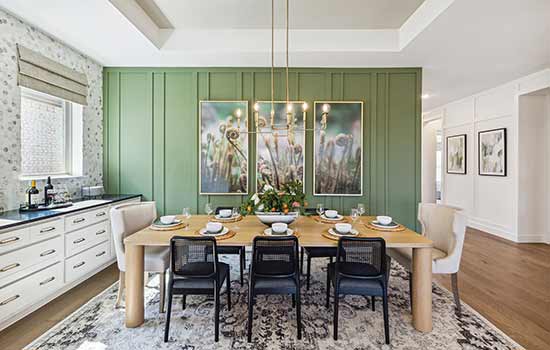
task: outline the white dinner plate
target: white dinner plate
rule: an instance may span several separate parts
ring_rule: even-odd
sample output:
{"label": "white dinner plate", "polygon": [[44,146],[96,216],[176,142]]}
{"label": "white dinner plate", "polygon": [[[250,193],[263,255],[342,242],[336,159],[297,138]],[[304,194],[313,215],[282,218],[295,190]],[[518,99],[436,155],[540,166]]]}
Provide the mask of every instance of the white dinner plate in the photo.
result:
{"label": "white dinner plate", "polygon": [[350,233],[346,234],[341,234],[333,228],[331,228],[328,230],[329,234],[339,237],[346,237],[355,236],[359,234],[359,233],[357,230],[353,229],[351,229]]}
{"label": "white dinner plate", "polygon": [[336,217],[332,218],[326,217],[325,214],[322,214],[321,217],[322,219],[332,221],[341,221],[344,217],[342,215],[338,214]]}
{"label": "white dinner plate", "polygon": [[215,214],[215,219],[220,220],[231,220],[239,218],[242,215],[238,214],[233,216],[234,215],[227,217],[223,217],[218,214],[216,216]]}
{"label": "white dinner plate", "polygon": [[294,232],[292,229],[288,228],[287,229],[286,234],[273,234],[273,233],[271,228],[268,228],[264,230],[264,234],[270,236],[290,236],[294,234]]}
{"label": "white dinner plate", "polygon": [[208,233],[206,229],[207,228],[201,228],[199,231],[200,234],[204,236],[208,236],[212,237],[221,236],[226,234],[230,231],[229,230],[227,227],[223,227],[222,231],[218,233],[212,234],[214,233]]}

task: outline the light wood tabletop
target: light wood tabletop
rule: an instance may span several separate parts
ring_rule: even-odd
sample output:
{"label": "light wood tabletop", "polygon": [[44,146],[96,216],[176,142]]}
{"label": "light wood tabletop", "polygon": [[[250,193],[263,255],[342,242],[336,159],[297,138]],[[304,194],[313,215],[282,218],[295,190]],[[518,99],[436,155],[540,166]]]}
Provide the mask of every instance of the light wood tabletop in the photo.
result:
{"label": "light wood tabletop", "polygon": [[[431,253],[433,242],[421,235],[409,229],[398,232],[384,232],[367,228],[364,224],[375,217],[364,216],[354,224],[354,228],[359,231],[359,237],[381,237],[385,239],[387,248],[403,247],[412,249],[413,255],[412,267],[413,273],[413,293],[412,322],[415,329],[422,332],[430,332],[432,328],[432,262]],[[189,228],[170,231],[159,231],[146,228],[125,238],[126,271],[125,275],[126,287],[126,327],[140,327],[144,321],[144,246],[169,246],[172,236],[198,236],[197,231],[205,226],[211,217],[204,215],[195,215],[188,220]],[[330,239],[323,236],[323,232],[329,229],[332,225],[319,222],[310,217],[301,216],[295,223],[289,226],[297,231],[299,243],[302,247],[328,247],[337,245],[337,240]],[[224,224],[228,228],[236,233],[232,238],[218,241],[218,245],[237,246],[251,246],[254,238],[263,234],[263,230],[267,227],[254,216],[248,216],[237,222]]]}

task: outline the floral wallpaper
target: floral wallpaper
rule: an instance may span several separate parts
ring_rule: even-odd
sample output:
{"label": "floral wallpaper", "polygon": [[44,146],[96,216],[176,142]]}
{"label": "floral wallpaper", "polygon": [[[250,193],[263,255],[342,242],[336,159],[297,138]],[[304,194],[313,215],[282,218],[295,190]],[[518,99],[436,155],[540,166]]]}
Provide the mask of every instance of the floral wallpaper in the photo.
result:
{"label": "floral wallpaper", "polygon": [[[83,117],[83,177],[53,180],[53,184],[64,184],[77,198],[80,194],[80,187],[87,185],[101,185],[103,180],[102,169],[103,146],[102,125],[102,66],[90,58],[78,52],[30,25],[7,13],[0,9],[0,211],[18,208],[25,200],[24,192],[30,182],[20,180],[21,168],[21,106],[20,89],[17,84],[17,53],[16,44],[21,44],[75,70],[86,74],[89,86],[88,95],[88,106],[84,106]],[[38,188],[42,189],[45,181],[37,181]]]}

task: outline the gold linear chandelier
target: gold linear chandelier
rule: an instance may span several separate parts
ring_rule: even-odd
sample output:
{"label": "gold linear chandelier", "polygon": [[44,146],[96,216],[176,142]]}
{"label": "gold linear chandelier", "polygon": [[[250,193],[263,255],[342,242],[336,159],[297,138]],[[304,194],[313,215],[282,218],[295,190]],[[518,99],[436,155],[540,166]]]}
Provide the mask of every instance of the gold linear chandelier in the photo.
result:
{"label": "gold linear chandelier", "polygon": [[[316,132],[315,121],[313,128],[307,129],[307,117],[308,105],[305,101],[301,106],[302,114],[303,127],[298,127],[296,123],[298,119],[293,105],[290,101],[289,90],[289,0],[285,0],[285,63],[286,105],[286,122],[282,123],[276,123],[275,118],[274,79],[274,55],[275,51],[274,46],[275,33],[274,16],[275,9],[274,4],[275,0],[271,0],[271,106],[269,118],[260,115],[260,106],[259,102],[254,103],[253,112],[254,123],[253,128],[249,127],[245,117],[245,130],[240,130],[240,123],[242,112],[239,108],[235,113],[240,134],[241,133],[256,134],[272,134],[276,133],[279,137],[288,137],[293,141],[295,132]],[[328,116],[331,106],[325,103],[322,107],[321,123],[321,130],[326,129]]]}

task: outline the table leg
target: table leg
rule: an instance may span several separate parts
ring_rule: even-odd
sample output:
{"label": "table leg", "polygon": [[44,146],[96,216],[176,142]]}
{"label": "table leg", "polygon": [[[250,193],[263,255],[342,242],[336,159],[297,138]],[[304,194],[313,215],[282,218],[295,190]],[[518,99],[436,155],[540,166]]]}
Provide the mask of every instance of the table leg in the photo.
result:
{"label": "table leg", "polygon": [[431,248],[413,248],[413,264],[412,268],[413,272],[413,325],[416,330],[423,332],[431,332],[432,328],[432,269]]}
{"label": "table leg", "polygon": [[125,259],[126,261],[126,306],[125,310],[126,320],[126,327],[131,328],[139,327],[144,321],[144,246],[136,245],[126,245]]}

